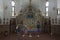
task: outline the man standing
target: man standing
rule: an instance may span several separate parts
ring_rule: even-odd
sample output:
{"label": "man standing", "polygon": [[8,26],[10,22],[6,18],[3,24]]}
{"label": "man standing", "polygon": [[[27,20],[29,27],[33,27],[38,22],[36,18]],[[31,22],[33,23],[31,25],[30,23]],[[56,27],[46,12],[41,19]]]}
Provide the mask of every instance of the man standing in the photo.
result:
{"label": "man standing", "polygon": [[41,22],[37,21],[37,31],[40,32],[40,23]]}

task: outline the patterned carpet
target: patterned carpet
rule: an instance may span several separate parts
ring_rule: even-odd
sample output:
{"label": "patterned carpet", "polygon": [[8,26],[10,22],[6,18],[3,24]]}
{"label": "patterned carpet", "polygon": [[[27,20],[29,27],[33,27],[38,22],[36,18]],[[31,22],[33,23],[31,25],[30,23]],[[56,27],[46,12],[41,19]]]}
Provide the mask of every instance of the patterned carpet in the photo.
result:
{"label": "patterned carpet", "polygon": [[57,36],[50,36],[49,34],[43,33],[41,34],[37,35],[39,34],[34,35],[36,34],[29,35],[19,34],[12,34],[5,37],[1,37],[0,40],[59,40],[60,38]]}

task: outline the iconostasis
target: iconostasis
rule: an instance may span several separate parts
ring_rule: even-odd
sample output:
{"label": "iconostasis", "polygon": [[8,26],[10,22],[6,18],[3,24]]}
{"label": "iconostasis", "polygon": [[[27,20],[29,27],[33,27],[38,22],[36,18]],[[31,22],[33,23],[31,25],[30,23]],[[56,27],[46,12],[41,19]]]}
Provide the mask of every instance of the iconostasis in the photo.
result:
{"label": "iconostasis", "polygon": [[15,18],[17,18],[16,21],[17,19],[17,24],[21,24],[21,21],[23,25],[27,25],[30,30],[36,28],[37,22],[38,20],[40,23],[40,25],[42,25],[44,21],[44,17],[42,15],[42,11],[38,10],[40,9],[36,10],[31,4],[30,2],[30,4],[27,8],[23,9],[25,10],[21,9],[20,14]]}
{"label": "iconostasis", "polygon": [[24,13],[23,11],[21,12],[20,13],[16,18],[17,18],[17,24],[21,24],[21,21],[24,26],[26,24],[27,25],[29,29],[33,29],[36,28],[37,22],[38,20],[40,23],[40,25],[42,25],[44,21],[42,14],[41,16],[42,13],[41,12],[37,12],[33,10],[33,7],[31,10],[27,9],[27,12]]}

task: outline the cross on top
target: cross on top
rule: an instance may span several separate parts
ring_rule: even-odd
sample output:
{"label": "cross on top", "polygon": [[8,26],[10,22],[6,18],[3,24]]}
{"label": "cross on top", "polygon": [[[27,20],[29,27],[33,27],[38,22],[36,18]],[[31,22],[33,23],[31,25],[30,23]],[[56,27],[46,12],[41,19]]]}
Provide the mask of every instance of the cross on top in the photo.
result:
{"label": "cross on top", "polygon": [[30,5],[31,3],[31,1],[33,0],[30,0]]}

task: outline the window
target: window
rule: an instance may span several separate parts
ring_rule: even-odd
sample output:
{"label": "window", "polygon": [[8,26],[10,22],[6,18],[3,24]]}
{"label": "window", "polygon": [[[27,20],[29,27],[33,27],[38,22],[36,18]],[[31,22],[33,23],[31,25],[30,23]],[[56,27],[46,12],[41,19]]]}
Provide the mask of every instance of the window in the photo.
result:
{"label": "window", "polygon": [[46,16],[48,16],[48,12],[46,12]]}
{"label": "window", "polygon": [[47,1],[46,3],[46,7],[48,7],[49,6],[49,2]]}
{"label": "window", "polygon": [[48,7],[46,7],[46,16],[48,16]]}
{"label": "window", "polygon": [[46,16],[48,16],[48,10],[49,2],[47,0],[46,5]]}
{"label": "window", "polygon": [[48,12],[48,7],[46,7],[46,12]]}
{"label": "window", "polygon": [[58,7],[58,14],[60,14],[60,9]]}
{"label": "window", "polygon": [[15,6],[15,2],[13,1],[11,2],[12,6],[12,16],[14,16]]}

